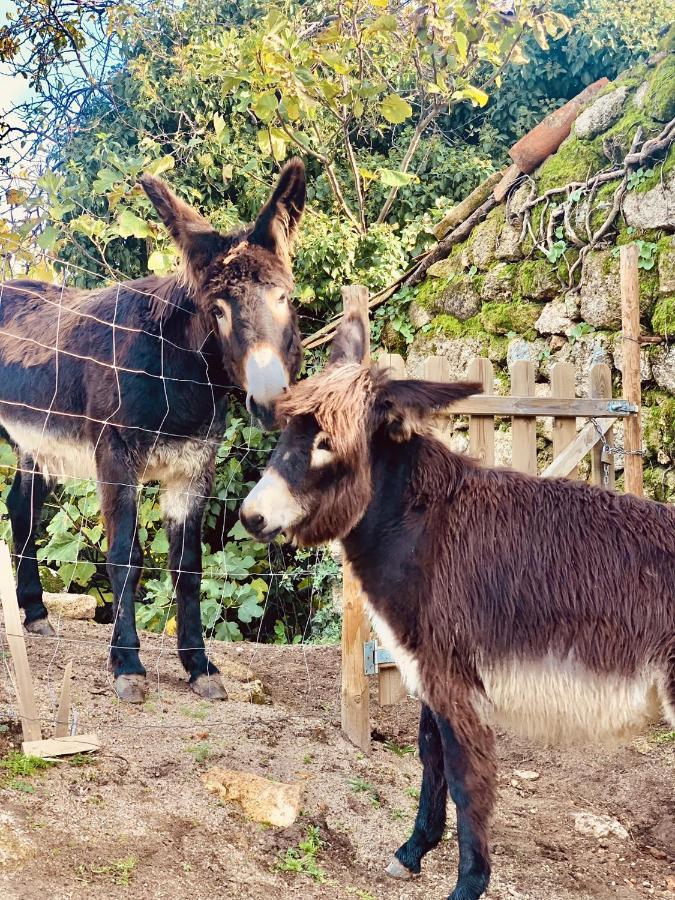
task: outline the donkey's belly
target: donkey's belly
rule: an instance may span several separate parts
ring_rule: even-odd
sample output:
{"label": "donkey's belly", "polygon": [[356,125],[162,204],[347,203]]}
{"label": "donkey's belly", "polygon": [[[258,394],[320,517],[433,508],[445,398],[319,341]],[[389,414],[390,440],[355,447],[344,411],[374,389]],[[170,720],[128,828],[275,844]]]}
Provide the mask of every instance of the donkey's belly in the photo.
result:
{"label": "donkey's belly", "polygon": [[477,699],[485,716],[503,727],[549,743],[628,737],[659,717],[660,707],[658,692],[658,672],[645,670],[633,676],[595,673],[577,661],[549,656],[539,660],[510,659],[494,664],[478,665],[486,696]]}
{"label": "donkey's belly", "polygon": [[96,478],[96,471],[93,444],[77,436],[70,436],[51,431],[41,426],[12,420],[3,415],[0,421],[12,440],[20,449],[22,455],[30,456],[43,475],[49,480],[60,480],[91,478]]}

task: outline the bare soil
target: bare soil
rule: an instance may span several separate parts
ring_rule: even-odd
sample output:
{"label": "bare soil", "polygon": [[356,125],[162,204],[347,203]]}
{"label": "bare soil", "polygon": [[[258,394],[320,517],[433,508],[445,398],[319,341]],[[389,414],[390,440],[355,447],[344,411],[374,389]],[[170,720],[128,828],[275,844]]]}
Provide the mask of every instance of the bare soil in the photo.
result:
{"label": "bare soil", "polygon": [[[454,885],[457,857],[452,823],[442,844],[426,858],[421,878],[408,884],[390,880],[382,873],[394,849],[407,837],[413,822],[421,771],[414,753],[418,708],[414,701],[380,710],[373,690],[373,752],[368,759],[341,737],[339,710],[339,648],[214,644],[213,660],[249,665],[265,685],[268,702],[263,705],[233,701],[209,705],[191,694],[175,654],[173,639],[144,634],[142,640],[151,689],[145,705],[131,708],[115,700],[105,662],[108,626],[64,622],[59,640],[28,638],[28,651],[45,724],[52,721],[64,663],[74,658],[73,702],[79,733],[98,732],[104,747],[92,757],[63,761],[44,772],[22,778],[0,771],[0,895],[7,900],[130,898],[232,898],[238,900],[297,898],[346,900],[442,900]],[[500,734],[500,797],[493,829],[493,879],[488,895],[493,900],[579,900],[609,898],[675,897],[675,745],[661,728],[624,747],[546,749]],[[284,830],[247,821],[237,804],[224,803],[205,789],[200,776],[212,765],[244,770],[282,781],[304,782],[303,812],[294,825]],[[305,838],[311,825],[317,827],[323,844],[316,857],[320,878],[278,869],[279,861]],[[0,674],[0,758],[21,745],[14,698],[4,662]],[[574,830],[574,814],[581,811],[614,817],[629,831],[629,839],[587,837]],[[512,773],[524,769],[539,772],[538,780],[522,781]],[[0,651],[8,648],[0,631]]]}

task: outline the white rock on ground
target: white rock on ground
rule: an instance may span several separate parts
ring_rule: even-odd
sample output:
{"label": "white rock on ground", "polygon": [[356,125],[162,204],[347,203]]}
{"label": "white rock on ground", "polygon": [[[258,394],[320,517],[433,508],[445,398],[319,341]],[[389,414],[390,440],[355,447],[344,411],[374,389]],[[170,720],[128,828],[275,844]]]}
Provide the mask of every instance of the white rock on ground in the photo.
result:
{"label": "white rock on ground", "polygon": [[57,593],[43,592],[44,603],[51,615],[67,619],[80,620],[92,620],[95,614],[96,604],[95,598],[89,594]]}
{"label": "white rock on ground", "polygon": [[252,773],[213,767],[208,770],[202,777],[203,782],[208,790],[219,795],[223,801],[239,803],[247,816],[254,821],[281,827],[287,827],[293,824],[299,813],[303,786],[299,784],[289,784],[272,781]]}
{"label": "white rock on ground", "polygon": [[589,107],[581,113],[575,122],[574,129],[576,136],[583,139],[590,139],[608,130],[619,118],[628,93],[627,87],[620,87],[600,97]]}
{"label": "white rock on ground", "polygon": [[615,819],[604,816],[600,816],[587,812],[582,812],[575,815],[575,830],[580,833],[598,838],[602,838],[612,836],[625,841],[629,836],[628,832],[621,823]]}

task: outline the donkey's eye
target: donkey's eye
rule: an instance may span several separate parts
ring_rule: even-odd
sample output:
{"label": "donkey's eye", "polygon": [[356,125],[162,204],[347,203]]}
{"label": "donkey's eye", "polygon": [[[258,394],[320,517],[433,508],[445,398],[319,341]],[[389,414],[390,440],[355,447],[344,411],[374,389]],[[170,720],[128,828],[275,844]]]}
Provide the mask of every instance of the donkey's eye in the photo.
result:
{"label": "donkey's eye", "polygon": [[224,313],[223,309],[219,306],[215,305],[212,310],[213,313],[216,318],[222,318],[224,317]]}
{"label": "donkey's eye", "polygon": [[283,294],[278,297],[277,302],[278,305],[283,306],[287,304],[288,302],[288,296],[287,294]]}
{"label": "donkey's eye", "polygon": [[327,435],[320,435],[315,445],[315,449],[327,451],[332,453],[332,447],[330,439]]}

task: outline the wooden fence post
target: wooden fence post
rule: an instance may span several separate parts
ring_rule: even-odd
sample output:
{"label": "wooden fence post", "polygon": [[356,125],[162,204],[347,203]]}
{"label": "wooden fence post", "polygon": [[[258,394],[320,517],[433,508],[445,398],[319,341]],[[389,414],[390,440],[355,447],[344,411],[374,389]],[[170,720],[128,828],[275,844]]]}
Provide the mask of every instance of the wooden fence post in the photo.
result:
{"label": "wooden fence post", "polygon": [[[469,454],[482,465],[493,466],[495,461],[494,434],[494,416],[485,416],[471,415],[469,419]],[[470,364],[467,375],[468,381],[476,381],[481,383],[484,395],[492,395],[494,390],[494,371],[492,363],[486,358],[474,358]]]}
{"label": "wooden fence post", "polygon": [[13,662],[19,710],[24,741],[40,741],[42,736],[39,717],[27,655],[11,562],[10,552],[6,543],[0,541],[0,602],[3,608],[5,631]]}
{"label": "wooden fence post", "polygon": [[[512,469],[532,475],[537,475],[536,420],[534,416],[512,416]],[[511,366],[511,396],[528,397],[535,395],[535,376],[533,363],[521,359]]]}
{"label": "wooden fence post", "polygon": [[[364,644],[370,637],[370,628],[365,612],[365,604],[360,582],[346,559],[343,563],[343,599],[341,720],[343,731],[348,739],[366,753],[370,752],[369,684],[364,668]],[[369,336],[368,307],[368,290],[360,284],[341,288],[345,315],[350,312],[360,315],[364,323],[365,333]],[[366,353],[364,364],[370,360],[369,341],[366,341]]]}
{"label": "wooden fence post", "polygon": [[623,363],[622,370],[623,395],[627,401],[638,405],[638,412],[626,418],[624,425],[624,449],[626,453],[624,464],[625,491],[643,496],[643,478],[642,457],[633,453],[641,449],[641,418],[640,341],[640,307],[638,261],[638,247],[634,244],[627,244],[620,247],[620,277],[623,333],[622,352]]}
{"label": "wooden fence post", "polygon": [[[407,692],[401,678],[399,670],[394,666],[384,666],[378,670],[378,697],[380,706],[390,706],[406,700]],[[389,370],[390,378],[401,379],[406,377],[406,369],[405,362],[400,355],[385,353],[378,356],[377,365],[378,369]],[[388,647],[383,648],[390,651]]]}
{"label": "wooden fence post", "polygon": [[[560,362],[555,364],[551,371],[551,398],[575,398],[575,370],[573,364]],[[553,457],[554,459],[576,438],[576,419],[572,417],[555,417],[553,421]],[[576,479],[578,473],[576,466],[569,474],[570,479]]]}
{"label": "wooden fence post", "polygon": [[[594,446],[591,452],[591,480],[593,484],[611,489],[615,489],[615,464],[613,455],[605,453],[603,445],[599,443]],[[608,365],[603,363],[599,363],[592,366],[590,374],[590,397],[595,398],[603,398],[612,399],[612,384],[611,371]],[[614,429],[610,428],[606,434],[606,441],[612,446],[614,438]]]}

